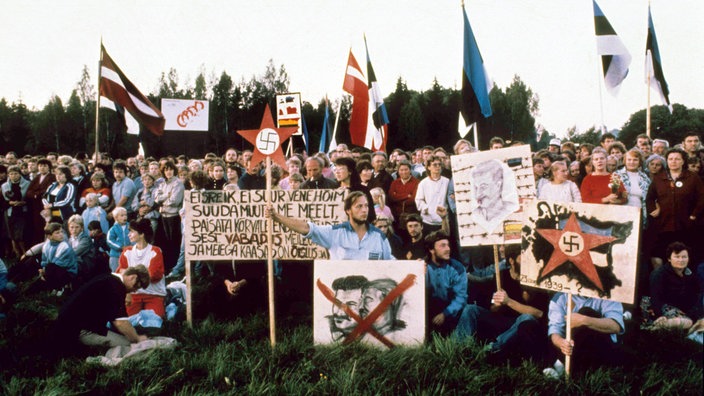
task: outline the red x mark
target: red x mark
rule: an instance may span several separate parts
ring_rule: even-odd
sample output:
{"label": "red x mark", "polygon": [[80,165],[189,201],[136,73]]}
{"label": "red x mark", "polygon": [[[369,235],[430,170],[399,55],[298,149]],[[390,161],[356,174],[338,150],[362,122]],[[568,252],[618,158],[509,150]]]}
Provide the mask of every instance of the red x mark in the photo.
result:
{"label": "red x mark", "polygon": [[349,334],[345,338],[341,344],[345,345],[355,341],[366,333],[370,334],[389,348],[393,348],[395,345],[385,337],[377,332],[371,325],[384,313],[396,298],[400,297],[406,291],[415,284],[416,275],[410,274],[392,290],[389,293],[371,313],[364,318],[361,317],[344,303],[335,298],[335,293],[319,279],[317,281],[317,286],[324,296],[336,306],[344,311],[347,315],[358,323],[355,329]]}

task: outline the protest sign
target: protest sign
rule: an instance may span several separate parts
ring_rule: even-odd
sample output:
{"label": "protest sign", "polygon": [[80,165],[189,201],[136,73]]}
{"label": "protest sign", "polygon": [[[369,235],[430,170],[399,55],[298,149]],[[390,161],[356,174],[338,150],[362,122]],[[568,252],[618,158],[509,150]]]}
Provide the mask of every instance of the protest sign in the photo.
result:
{"label": "protest sign", "polygon": [[522,220],[521,208],[524,203],[536,197],[535,183],[533,173],[530,146],[524,145],[515,147],[457,155],[451,157],[460,242],[460,246],[470,246],[520,243],[519,232]]}
{"label": "protest sign", "polygon": [[[216,191],[198,191],[192,190],[185,193],[185,230],[186,240],[185,253],[188,260],[262,260],[266,258],[267,232],[265,215],[266,190]],[[272,190],[272,205],[275,211],[285,216],[308,219],[320,225],[336,224],[347,220],[343,204],[345,190]],[[272,240],[274,259],[295,260],[309,260],[329,258],[328,251],[274,221]]]}
{"label": "protest sign", "polygon": [[343,260],[337,261],[316,260],[314,271],[314,343],[319,344],[345,344],[360,342],[371,345],[390,348],[401,345],[408,346],[421,345],[425,337],[425,286],[424,263],[420,261],[363,261]]}
{"label": "protest sign", "polygon": [[208,131],[209,111],[209,100],[194,100],[172,99],[163,98],[161,101],[161,109],[165,119],[165,130],[174,131]]}
{"label": "protest sign", "polygon": [[629,303],[634,302],[640,223],[640,208],[617,205],[604,205],[577,203],[562,203],[536,200],[524,207],[524,222],[522,240],[521,284],[556,291]]}

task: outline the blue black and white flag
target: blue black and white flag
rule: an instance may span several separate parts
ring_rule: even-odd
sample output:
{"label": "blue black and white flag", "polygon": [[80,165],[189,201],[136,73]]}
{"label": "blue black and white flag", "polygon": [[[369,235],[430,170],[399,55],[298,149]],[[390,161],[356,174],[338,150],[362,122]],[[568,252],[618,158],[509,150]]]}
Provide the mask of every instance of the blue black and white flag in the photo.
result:
{"label": "blue black and white flag", "polygon": [[596,2],[593,2],[595,31],[597,42],[597,51],[601,58],[606,89],[613,95],[617,95],[619,86],[626,77],[628,73],[632,57]]}

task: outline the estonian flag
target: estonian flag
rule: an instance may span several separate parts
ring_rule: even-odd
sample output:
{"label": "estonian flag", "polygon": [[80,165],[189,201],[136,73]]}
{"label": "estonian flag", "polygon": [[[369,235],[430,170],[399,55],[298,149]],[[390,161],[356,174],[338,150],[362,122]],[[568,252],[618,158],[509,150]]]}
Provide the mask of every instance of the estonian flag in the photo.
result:
{"label": "estonian flag", "polygon": [[330,133],[329,120],[329,106],[327,97],[326,95],[325,104],[325,111],[323,123],[321,136],[319,144],[319,152],[323,153],[327,153],[328,140],[328,136],[326,136]]}
{"label": "estonian flag", "polygon": [[365,147],[369,147],[372,151],[386,151],[386,146],[388,139],[388,126],[389,120],[380,90],[370,59],[367,45],[366,36],[364,36],[364,40],[367,59],[367,73],[369,92],[369,112],[372,118],[372,125],[369,125],[366,140],[370,142],[370,146],[365,141]]}
{"label": "estonian flag", "polygon": [[608,91],[613,95],[617,94],[618,88],[627,75],[631,61],[631,56],[621,40],[595,1],[593,1],[595,32],[597,40],[597,52],[601,56],[605,85]]}
{"label": "estonian flag", "polygon": [[463,5],[464,27],[464,47],[462,81],[462,101],[460,111],[463,118],[467,126],[476,122],[480,119],[480,114],[485,118],[492,116],[492,111],[489,96],[489,91],[491,84],[487,77],[482,58],[465,10]]}
{"label": "estonian flag", "polygon": [[101,44],[101,67],[99,85],[99,89],[100,95],[123,107],[141,124],[154,134],[158,136],[163,135],[165,123],[165,119],[163,115],[126,77],[106,52],[105,48]]}
{"label": "estonian flag", "polygon": [[662,99],[663,103],[667,105],[668,108],[671,114],[673,109],[669,99],[669,91],[667,83],[664,77],[659,49],[652,19],[650,8],[649,5],[648,14],[648,30],[646,48],[646,76],[648,76],[650,80],[645,82],[651,87],[655,87]]}

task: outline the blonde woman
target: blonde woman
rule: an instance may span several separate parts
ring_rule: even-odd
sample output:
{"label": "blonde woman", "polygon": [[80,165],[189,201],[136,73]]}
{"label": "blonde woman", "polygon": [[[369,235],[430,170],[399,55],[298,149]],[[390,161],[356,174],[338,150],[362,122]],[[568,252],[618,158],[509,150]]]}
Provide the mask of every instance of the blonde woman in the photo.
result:
{"label": "blonde woman", "polygon": [[561,202],[582,202],[582,198],[579,189],[575,183],[569,180],[569,171],[567,165],[564,161],[554,161],[550,168],[550,181],[542,185],[538,198],[545,200]]}

